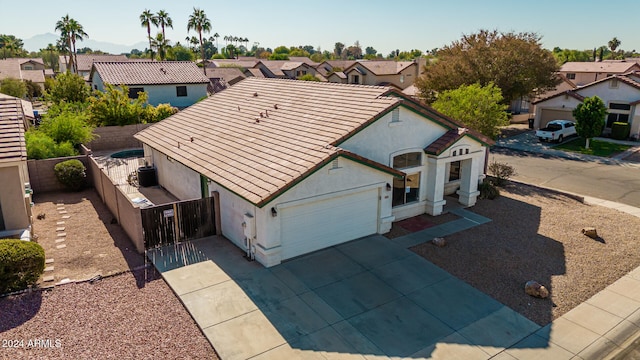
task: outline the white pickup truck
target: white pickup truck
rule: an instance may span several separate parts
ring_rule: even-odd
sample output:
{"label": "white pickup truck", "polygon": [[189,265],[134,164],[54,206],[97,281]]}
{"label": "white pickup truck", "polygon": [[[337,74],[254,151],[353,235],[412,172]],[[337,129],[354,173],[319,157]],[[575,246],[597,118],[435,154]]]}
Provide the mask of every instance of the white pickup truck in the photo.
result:
{"label": "white pickup truck", "polygon": [[545,128],[536,131],[536,137],[541,141],[556,141],[560,144],[565,138],[576,135],[575,123],[573,121],[565,120],[554,120],[549,122]]}

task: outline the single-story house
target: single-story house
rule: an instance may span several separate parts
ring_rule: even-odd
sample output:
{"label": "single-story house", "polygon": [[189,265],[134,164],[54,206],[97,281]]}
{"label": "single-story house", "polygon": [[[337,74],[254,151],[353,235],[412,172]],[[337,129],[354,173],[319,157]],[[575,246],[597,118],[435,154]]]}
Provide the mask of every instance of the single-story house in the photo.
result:
{"label": "single-story house", "polygon": [[129,89],[129,96],[136,99],[139,92],[147,92],[149,104],[156,106],[163,103],[167,103],[179,108],[185,108],[195,103],[200,99],[208,95],[207,89],[211,81],[204,75],[202,70],[195,63],[187,61],[140,61],[136,62],[94,62],[90,76],[92,88],[103,92],[107,83],[115,86],[126,85]]}
{"label": "single-story house", "polygon": [[605,130],[610,129],[613,122],[626,122],[630,124],[631,136],[640,137],[640,110],[637,106],[640,102],[640,84],[639,79],[635,73],[630,73],[623,75],[615,75],[601,79],[584,86],[551,95],[534,102],[535,108],[534,128],[544,128],[548,122],[555,119],[561,119],[574,120],[572,112],[586,97],[598,96],[604,101],[608,112]]}
{"label": "single-story house", "polygon": [[476,202],[479,182],[483,179],[487,147],[492,141],[426,106],[421,105],[392,88],[277,79],[249,78],[136,134],[135,138],[143,143],[146,158],[157,168],[158,183],[181,200],[205,197],[218,192],[222,234],[267,267],[296,256],[372,234],[389,232],[394,221],[426,213],[438,216],[446,203],[445,194],[457,193],[461,204],[472,207]]}
{"label": "single-story house", "polygon": [[615,61],[603,61],[601,62],[568,62],[562,65],[559,72],[561,74],[578,86],[583,86],[610,76],[615,75],[621,75],[633,71],[640,70],[640,66],[637,62]]}
{"label": "single-story house", "polygon": [[[94,62],[123,62],[130,61],[126,55],[100,54],[77,54],[77,74],[88,80]],[[70,64],[70,59],[68,55],[59,55],[59,70],[61,73],[66,72]]]}
{"label": "single-story house", "polygon": [[0,93],[0,182],[3,186],[0,186],[0,238],[8,237],[30,239],[30,231],[32,222],[31,205],[31,196],[27,163],[27,155],[24,134],[29,122],[26,112],[30,110],[22,106],[26,101]]}

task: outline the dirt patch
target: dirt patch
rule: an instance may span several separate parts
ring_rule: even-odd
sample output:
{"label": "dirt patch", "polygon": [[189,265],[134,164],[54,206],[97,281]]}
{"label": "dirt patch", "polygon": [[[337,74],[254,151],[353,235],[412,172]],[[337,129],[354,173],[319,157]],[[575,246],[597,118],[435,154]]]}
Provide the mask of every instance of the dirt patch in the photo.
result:
{"label": "dirt patch", "polygon": [[[430,261],[508,306],[540,325],[545,325],[569,311],[624,275],[640,265],[640,248],[637,244],[637,230],[640,226],[640,218],[608,208],[586,205],[570,197],[554,192],[526,185],[510,185],[497,200],[481,200],[471,210],[494,221],[447,237],[448,245],[444,248],[438,248],[430,244],[424,244],[411,249]],[[529,280],[536,280],[550,289],[551,297],[547,299],[532,298],[524,293],[524,284]],[[583,235],[581,228],[595,226],[602,239],[594,240]]]}
{"label": "dirt patch", "polygon": [[[215,351],[180,302],[154,269],[149,269],[118,275],[92,283],[66,284],[49,291],[41,291],[0,299],[1,314],[0,319],[0,332],[3,340],[11,340],[16,347],[0,347],[0,358],[9,359],[217,359]],[[40,340],[52,346],[28,347],[29,341]]]}
{"label": "dirt patch", "polygon": [[[450,213],[446,213],[438,216],[433,216],[426,214],[424,214],[414,217],[417,221],[425,224],[429,224],[428,228],[429,227],[438,225],[446,223],[460,218],[459,216]],[[402,236],[410,234],[414,232],[407,228],[401,226],[398,222],[394,222],[391,231],[383,235],[389,239],[393,239]]]}
{"label": "dirt patch", "polygon": [[[93,189],[88,189],[81,192],[73,193],[68,192],[56,193],[35,194],[34,199],[35,204],[33,210],[34,217],[42,213],[45,217],[41,220],[34,219],[34,233],[38,236],[37,241],[44,248],[46,258],[55,260],[49,266],[53,266],[53,272],[45,272],[44,276],[53,275],[56,283],[66,278],[73,280],[86,280],[98,275],[105,276],[131,269],[144,264],[144,257],[136,252],[135,248],[122,228],[117,224],[112,223],[113,217],[107,208]],[[62,244],[65,248],[57,248]],[[62,217],[69,216],[68,220]]]}

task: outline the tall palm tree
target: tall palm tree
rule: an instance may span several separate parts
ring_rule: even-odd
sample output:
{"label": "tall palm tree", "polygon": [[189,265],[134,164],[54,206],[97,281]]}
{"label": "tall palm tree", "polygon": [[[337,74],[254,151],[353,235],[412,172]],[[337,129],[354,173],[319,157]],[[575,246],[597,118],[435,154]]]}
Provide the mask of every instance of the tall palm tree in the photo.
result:
{"label": "tall palm tree", "polygon": [[165,30],[165,26],[173,29],[172,20],[167,12],[163,10],[160,10],[156,15],[157,24],[161,25],[162,33],[163,37],[166,38]]}
{"label": "tall palm tree", "polygon": [[164,61],[166,56],[166,52],[167,50],[170,46],[170,41],[164,37],[162,33],[159,32],[156,36],[156,37],[151,40],[152,47],[156,49],[161,61]]}
{"label": "tall palm tree", "polygon": [[48,52],[49,54],[49,58],[48,60],[50,68],[55,71],[55,66],[57,62],[57,55],[54,55],[54,52],[56,52],[58,48],[51,43],[49,43],[46,48],[42,49],[41,50],[42,53]]}
{"label": "tall palm tree", "polygon": [[[66,51],[69,55],[69,62],[65,64],[68,66],[66,67],[67,71],[72,71],[74,64],[74,60],[71,54],[72,48],[70,32],[70,21],[71,19],[68,14],[64,16],[56,23],[55,30],[60,31],[61,37],[59,41],[65,44]],[[65,63],[66,61],[66,54],[65,56]]]}
{"label": "tall palm tree", "polygon": [[69,69],[67,54],[67,49],[66,40],[63,36],[57,40],[56,44],[56,48],[59,53],[63,54],[65,63],[65,69]]}
{"label": "tall palm tree", "polygon": [[620,46],[621,42],[617,37],[614,37],[613,39],[608,42],[608,47],[612,50],[610,51],[615,52],[618,47]]}
{"label": "tall palm tree", "polygon": [[202,37],[202,32],[209,33],[211,29],[211,23],[203,10],[194,7],[194,11],[189,17],[187,27],[187,31],[192,29],[198,32],[199,36],[199,40],[201,53],[203,64],[204,73],[206,76],[206,60],[204,54],[204,49]]}
{"label": "tall palm tree", "polygon": [[83,26],[74,19],[70,19],[69,24],[71,42],[73,47],[73,50],[75,69],[76,74],[78,70],[77,65],[78,64],[77,59],[76,41],[81,41],[89,35],[84,31]]}
{"label": "tall palm tree", "polygon": [[221,36],[216,32],[213,36],[215,38],[216,44],[216,51],[219,52],[218,38]]}
{"label": "tall palm tree", "polygon": [[151,52],[151,59],[153,60],[154,56],[153,55],[152,47],[151,26],[152,24],[158,27],[158,19],[155,14],[153,14],[149,9],[145,9],[139,17],[142,27],[146,27],[147,29],[149,45],[149,48]]}

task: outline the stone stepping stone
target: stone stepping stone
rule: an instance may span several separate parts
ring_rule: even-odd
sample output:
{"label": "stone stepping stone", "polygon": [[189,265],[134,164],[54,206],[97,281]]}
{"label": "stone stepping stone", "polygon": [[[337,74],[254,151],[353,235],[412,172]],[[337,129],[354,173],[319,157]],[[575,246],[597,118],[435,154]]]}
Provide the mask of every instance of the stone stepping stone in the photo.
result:
{"label": "stone stepping stone", "polygon": [[58,233],[57,236],[58,237],[66,237],[67,234],[63,232],[62,233]]}
{"label": "stone stepping stone", "polygon": [[50,272],[54,270],[54,266],[49,266],[44,268],[44,272]]}
{"label": "stone stepping stone", "polygon": [[59,283],[58,281],[58,284],[62,285],[60,284],[65,284],[70,282],[72,281],[68,278],[66,278],[62,279]]}
{"label": "stone stepping stone", "polygon": [[65,221],[58,221],[57,220],[56,225],[64,225],[65,223]]}
{"label": "stone stepping stone", "polygon": [[46,282],[50,282],[54,281],[54,276],[50,275],[52,276],[47,276],[43,277],[43,281]]}
{"label": "stone stepping stone", "polygon": [[45,262],[45,264],[50,264],[54,262],[54,259],[52,258],[48,259],[46,259]]}
{"label": "stone stepping stone", "polygon": [[69,213],[65,210],[61,210],[63,211],[59,211],[59,214],[65,214]]}
{"label": "stone stepping stone", "polygon": [[57,226],[56,231],[64,231],[65,229],[65,227],[58,227]]}
{"label": "stone stepping stone", "polygon": [[57,239],[56,238],[55,243],[61,243],[65,241],[65,238],[59,238],[61,239]]}
{"label": "stone stepping stone", "polygon": [[66,244],[61,244],[56,246],[57,249],[61,249],[66,248]]}
{"label": "stone stepping stone", "polygon": [[68,219],[72,216],[68,215],[64,215],[63,217],[62,215],[62,219]]}
{"label": "stone stepping stone", "polygon": [[62,207],[57,207],[57,210],[60,211],[64,211],[65,210],[64,206],[60,206]]}

